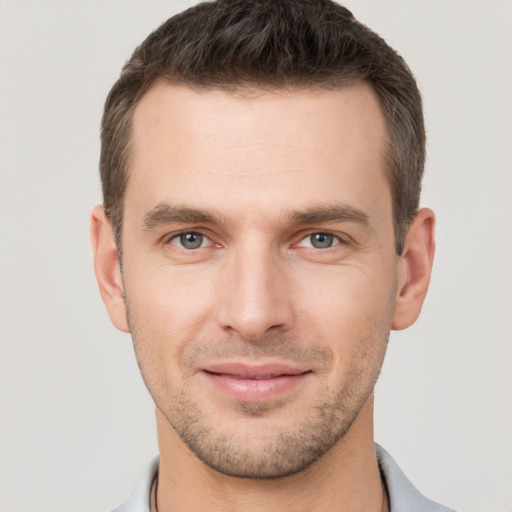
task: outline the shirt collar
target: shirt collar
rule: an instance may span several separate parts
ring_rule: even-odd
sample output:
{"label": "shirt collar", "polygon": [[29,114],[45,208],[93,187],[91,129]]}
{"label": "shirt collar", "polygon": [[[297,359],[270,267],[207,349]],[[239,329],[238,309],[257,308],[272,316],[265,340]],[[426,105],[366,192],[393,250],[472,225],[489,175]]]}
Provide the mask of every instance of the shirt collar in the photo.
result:
{"label": "shirt collar", "polygon": [[[375,447],[380,471],[389,496],[390,512],[409,512],[413,510],[417,512],[454,512],[453,510],[432,501],[423,496],[408,479],[391,456],[377,443]],[[139,480],[136,487],[128,501],[112,512],[151,512],[150,503],[151,489],[158,472],[159,458],[157,454],[151,461],[148,467]]]}

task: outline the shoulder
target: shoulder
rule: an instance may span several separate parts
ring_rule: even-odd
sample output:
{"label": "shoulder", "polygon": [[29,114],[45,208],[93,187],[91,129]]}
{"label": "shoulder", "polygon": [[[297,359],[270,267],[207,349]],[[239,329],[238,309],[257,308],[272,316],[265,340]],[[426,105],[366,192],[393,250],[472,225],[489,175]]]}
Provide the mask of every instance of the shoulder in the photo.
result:
{"label": "shoulder", "polygon": [[413,510],[416,512],[455,512],[454,510],[439,504],[423,496],[409,480],[402,471],[389,453],[377,444],[375,446],[380,470],[388,492],[390,503],[390,512],[409,512]]}
{"label": "shoulder", "polygon": [[158,473],[159,461],[159,457],[157,454],[152,460],[144,472],[139,479],[133,492],[127,501],[112,511],[113,512],[150,512],[150,497],[152,484]]}

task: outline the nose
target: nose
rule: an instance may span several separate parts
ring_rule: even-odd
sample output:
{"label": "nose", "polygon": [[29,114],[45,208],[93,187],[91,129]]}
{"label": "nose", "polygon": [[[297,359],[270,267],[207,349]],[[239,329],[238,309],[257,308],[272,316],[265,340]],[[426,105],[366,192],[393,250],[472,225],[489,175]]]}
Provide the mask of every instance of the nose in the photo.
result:
{"label": "nose", "polygon": [[279,256],[263,248],[248,247],[244,250],[239,250],[230,260],[223,273],[218,304],[218,322],[223,330],[231,333],[235,333],[245,339],[255,341],[260,339],[270,331],[277,332],[282,332],[290,329],[293,321],[292,299],[290,295],[285,262],[280,260]]}

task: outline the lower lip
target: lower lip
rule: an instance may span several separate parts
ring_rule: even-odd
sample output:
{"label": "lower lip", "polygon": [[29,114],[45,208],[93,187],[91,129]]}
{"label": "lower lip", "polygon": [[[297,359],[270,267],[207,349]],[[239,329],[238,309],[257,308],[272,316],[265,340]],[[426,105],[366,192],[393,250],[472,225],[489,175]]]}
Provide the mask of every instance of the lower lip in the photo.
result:
{"label": "lower lip", "polygon": [[208,379],[220,390],[230,395],[234,398],[241,401],[261,401],[280,398],[279,396],[297,387],[309,376],[310,372],[306,372],[298,375],[286,375],[278,376],[266,379],[257,379],[239,378],[226,374],[220,374],[204,372]]}

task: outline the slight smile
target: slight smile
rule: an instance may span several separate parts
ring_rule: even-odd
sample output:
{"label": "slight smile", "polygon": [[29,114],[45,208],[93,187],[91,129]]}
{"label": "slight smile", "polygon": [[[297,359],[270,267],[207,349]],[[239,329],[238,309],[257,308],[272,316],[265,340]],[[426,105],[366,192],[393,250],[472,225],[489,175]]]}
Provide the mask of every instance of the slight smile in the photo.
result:
{"label": "slight smile", "polygon": [[230,395],[237,400],[246,401],[264,401],[277,398],[283,393],[290,391],[299,385],[312,374],[312,370],[306,370],[283,364],[248,365],[243,363],[227,363],[208,366],[203,371],[204,375],[221,391]]}

